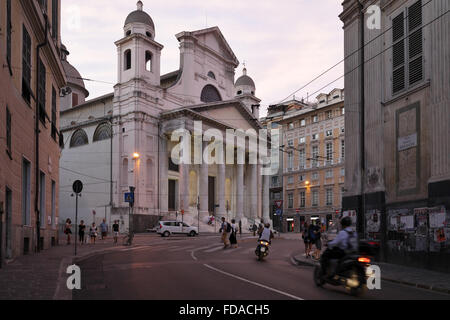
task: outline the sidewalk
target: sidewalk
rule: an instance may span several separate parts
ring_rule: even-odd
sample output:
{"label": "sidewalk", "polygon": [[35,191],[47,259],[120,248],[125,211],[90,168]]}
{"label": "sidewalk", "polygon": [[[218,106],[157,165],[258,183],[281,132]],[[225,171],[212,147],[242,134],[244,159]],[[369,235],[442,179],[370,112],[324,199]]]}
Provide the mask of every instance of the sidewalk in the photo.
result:
{"label": "sidewalk", "polygon": [[[375,264],[379,266],[381,270],[381,276],[382,280],[430,290],[450,294],[450,274],[442,273],[423,269],[419,269],[393,264],[377,262]],[[300,254],[292,257],[294,261],[297,265],[312,266],[318,265],[318,262],[310,258],[306,258],[304,254]]]}
{"label": "sidewalk", "polygon": [[[112,237],[108,237],[108,240],[97,240],[96,244],[86,244],[82,246],[77,245],[77,257],[74,256],[74,247],[73,243],[69,246],[65,244],[65,240],[61,240],[60,245],[47,250],[42,251],[38,254],[34,253],[19,257],[8,264],[4,264],[2,269],[0,269],[0,300],[50,300],[55,298],[60,299],[70,299],[70,292],[61,294],[64,290],[59,290],[59,283],[65,283],[66,276],[65,272],[67,267],[72,264],[74,259],[79,259],[96,253],[119,249],[125,248],[120,244],[114,245]],[[149,234],[140,234],[135,236],[133,246],[145,245],[149,244]]]}

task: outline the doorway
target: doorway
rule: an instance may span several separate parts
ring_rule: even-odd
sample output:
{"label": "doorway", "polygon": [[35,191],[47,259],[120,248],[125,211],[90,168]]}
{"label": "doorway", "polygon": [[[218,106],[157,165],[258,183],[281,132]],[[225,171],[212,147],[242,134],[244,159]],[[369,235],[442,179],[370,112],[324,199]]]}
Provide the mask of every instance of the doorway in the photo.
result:
{"label": "doorway", "polygon": [[11,259],[12,257],[12,243],[11,239],[12,235],[12,191],[8,188],[6,188],[5,210],[5,233],[6,247],[5,245],[6,250],[5,253],[6,259]]}
{"label": "doorway", "polygon": [[209,212],[215,214],[215,177],[209,177],[208,180],[208,208]]}

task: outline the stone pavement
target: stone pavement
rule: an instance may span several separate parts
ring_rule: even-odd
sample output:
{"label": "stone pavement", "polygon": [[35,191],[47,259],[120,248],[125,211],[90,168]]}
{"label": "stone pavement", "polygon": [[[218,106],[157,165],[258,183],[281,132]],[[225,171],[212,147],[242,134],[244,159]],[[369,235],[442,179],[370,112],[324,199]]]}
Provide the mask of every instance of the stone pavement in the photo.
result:
{"label": "stone pavement", "polygon": [[[400,265],[377,262],[373,264],[379,265],[381,272],[381,279],[383,280],[402,284],[449,294],[450,294],[450,274],[437,272],[423,269],[418,269]],[[303,254],[299,254],[292,257],[294,262],[298,265],[314,266],[319,264],[316,260],[310,258],[306,258],[304,252]]]}
{"label": "stone pavement", "polygon": [[[77,257],[74,256],[74,245],[67,246],[64,240],[60,240],[60,245],[47,250],[19,257],[11,262],[3,265],[3,267],[0,271],[0,300],[50,300],[55,298],[60,299],[70,299],[70,297],[65,297],[60,295],[59,285],[61,282],[61,275],[65,275],[65,271],[67,266],[71,265],[74,258],[82,258],[93,254],[110,250],[123,249],[119,239],[119,244],[115,245],[111,236],[106,240],[97,240],[96,244],[86,244],[82,246],[77,245]],[[132,245],[136,246],[149,244],[150,234],[144,234],[142,235],[136,235]]]}

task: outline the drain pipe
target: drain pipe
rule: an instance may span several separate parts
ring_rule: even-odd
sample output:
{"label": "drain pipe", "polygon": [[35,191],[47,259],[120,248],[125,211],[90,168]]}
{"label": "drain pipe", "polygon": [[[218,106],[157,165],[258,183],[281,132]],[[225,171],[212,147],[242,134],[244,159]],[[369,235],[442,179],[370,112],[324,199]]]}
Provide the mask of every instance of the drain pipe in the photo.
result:
{"label": "drain pipe", "polygon": [[46,13],[43,13],[45,22],[45,37],[44,41],[37,46],[36,51],[36,98],[35,121],[35,150],[36,154],[35,163],[35,203],[36,225],[36,236],[37,238],[36,251],[40,253],[40,226],[41,222],[40,220],[39,199],[40,191],[39,184],[40,180],[39,151],[39,136],[40,132],[39,127],[39,98],[40,100],[39,91],[39,77],[40,73],[39,62],[39,57],[40,49],[44,47],[48,44],[48,17]]}

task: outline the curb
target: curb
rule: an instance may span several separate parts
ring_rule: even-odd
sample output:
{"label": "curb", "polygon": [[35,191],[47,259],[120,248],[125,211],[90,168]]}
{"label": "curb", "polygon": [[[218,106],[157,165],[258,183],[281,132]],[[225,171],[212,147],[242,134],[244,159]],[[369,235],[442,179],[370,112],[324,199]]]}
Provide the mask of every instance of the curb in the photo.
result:
{"label": "curb", "polygon": [[[437,292],[450,295],[450,289],[438,287],[434,287],[430,285],[426,285],[424,284],[411,282],[400,280],[393,279],[388,277],[382,277],[382,281],[383,280],[390,282],[409,286],[418,288]],[[307,261],[299,259],[295,256],[294,255],[291,259],[292,263],[293,261],[296,265],[311,266],[315,266],[319,264],[312,261]]]}

